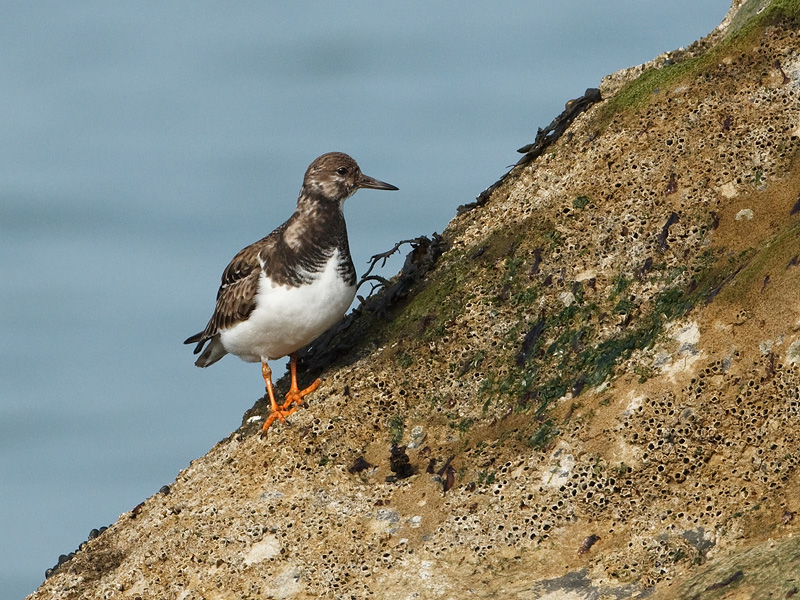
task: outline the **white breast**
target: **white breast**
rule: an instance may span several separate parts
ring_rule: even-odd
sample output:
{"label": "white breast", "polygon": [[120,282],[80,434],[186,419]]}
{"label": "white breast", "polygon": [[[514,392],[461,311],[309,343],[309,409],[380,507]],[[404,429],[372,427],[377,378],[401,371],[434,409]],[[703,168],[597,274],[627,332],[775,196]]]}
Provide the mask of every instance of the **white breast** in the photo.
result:
{"label": "white breast", "polygon": [[312,283],[298,287],[278,286],[266,278],[262,271],[256,302],[256,307],[247,320],[221,331],[221,342],[227,351],[249,362],[278,359],[291,353],[306,345],[341,319],[355,297],[356,287],[345,282],[337,271],[340,259],[338,250],[333,253],[322,272],[315,275]]}

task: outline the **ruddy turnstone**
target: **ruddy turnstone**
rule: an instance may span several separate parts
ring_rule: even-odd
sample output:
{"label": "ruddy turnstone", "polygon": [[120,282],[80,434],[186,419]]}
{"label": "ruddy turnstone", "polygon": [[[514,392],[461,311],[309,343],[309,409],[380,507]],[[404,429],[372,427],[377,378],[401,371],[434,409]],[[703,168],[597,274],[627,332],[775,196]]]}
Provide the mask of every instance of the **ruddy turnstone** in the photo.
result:
{"label": "ruddy turnstone", "polygon": [[[185,344],[197,343],[194,354],[201,353],[195,364],[199,367],[209,367],[229,352],[248,362],[260,362],[272,410],[261,429],[265,432],[276,419],[282,422],[302,404],[303,398],[319,386],[319,379],[303,390],[297,386],[297,350],[309,343],[341,319],[354,299],[356,291],[356,275],[349,248],[343,209],[344,201],[359,189],[398,190],[394,186],[364,175],[355,161],[345,153],[326,153],[314,160],[306,171],[294,214],[270,234],[240,251],[223,272],[213,315],[203,331],[186,339]],[[278,359],[290,355],[291,386],[284,403],[279,406],[275,399],[268,360]]]}

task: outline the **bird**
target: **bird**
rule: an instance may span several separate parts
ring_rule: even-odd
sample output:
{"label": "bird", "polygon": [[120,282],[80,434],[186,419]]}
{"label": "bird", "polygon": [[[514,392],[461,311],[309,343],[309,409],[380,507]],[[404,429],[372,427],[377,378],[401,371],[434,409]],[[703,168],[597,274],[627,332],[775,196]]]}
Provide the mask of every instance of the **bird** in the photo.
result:
{"label": "bird", "polygon": [[[343,208],[344,202],[359,189],[398,190],[395,186],[364,175],[355,160],[345,153],[331,151],[316,158],[306,170],[294,213],[270,234],[238,252],[223,272],[214,311],[204,330],[186,339],[184,344],[196,344],[193,354],[200,354],[195,363],[199,367],[208,367],[230,353],[247,362],[260,362],[271,409],[262,428],[262,436],[276,419],[282,423],[304,403],[303,399],[320,385],[319,379],[300,391],[297,380],[297,351],[342,319],[356,295],[356,273],[350,252]],[[291,387],[281,405],[276,401],[269,361],[289,355]]]}

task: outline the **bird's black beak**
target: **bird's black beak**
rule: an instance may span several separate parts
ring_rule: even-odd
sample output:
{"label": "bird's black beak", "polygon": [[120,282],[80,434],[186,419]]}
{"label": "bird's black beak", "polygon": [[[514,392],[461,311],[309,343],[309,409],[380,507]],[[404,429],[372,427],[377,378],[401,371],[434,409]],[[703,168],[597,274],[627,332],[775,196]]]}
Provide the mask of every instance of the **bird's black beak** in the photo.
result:
{"label": "bird's black beak", "polygon": [[362,174],[360,181],[358,183],[358,188],[364,188],[382,190],[399,190],[396,186],[383,182],[368,176]]}

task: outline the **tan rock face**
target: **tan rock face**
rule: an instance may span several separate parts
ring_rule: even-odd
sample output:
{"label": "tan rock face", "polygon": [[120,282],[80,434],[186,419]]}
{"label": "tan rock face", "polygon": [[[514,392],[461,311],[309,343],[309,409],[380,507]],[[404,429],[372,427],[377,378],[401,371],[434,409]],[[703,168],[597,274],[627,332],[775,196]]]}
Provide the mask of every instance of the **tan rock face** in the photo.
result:
{"label": "tan rock face", "polygon": [[[505,179],[487,204],[456,217],[444,235],[449,247],[434,271],[385,317],[365,316],[372,324],[353,350],[325,371],[323,386],[289,428],[274,426],[265,440],[258,437],[259,422],[249,422],[180,474],[168,494],[158,493],[95,539],[44,583],[33,598],[451,598],[459,596],[525,598],[626,598],[654,587],[659,598],[710,597],[732,590],[772,590],[782,598],[798,583],[797,546],[789,539],[798,526],[800,441],[800,165],[800,39],[788,20],[749,28],[674,65],[648,71],[581,116],[549,151]],[[415,474],[400,479],[397,464],[405,455]],[[408,447],[392,459],[392,444]],[[768,558],[773,572],[759,580]]]}

